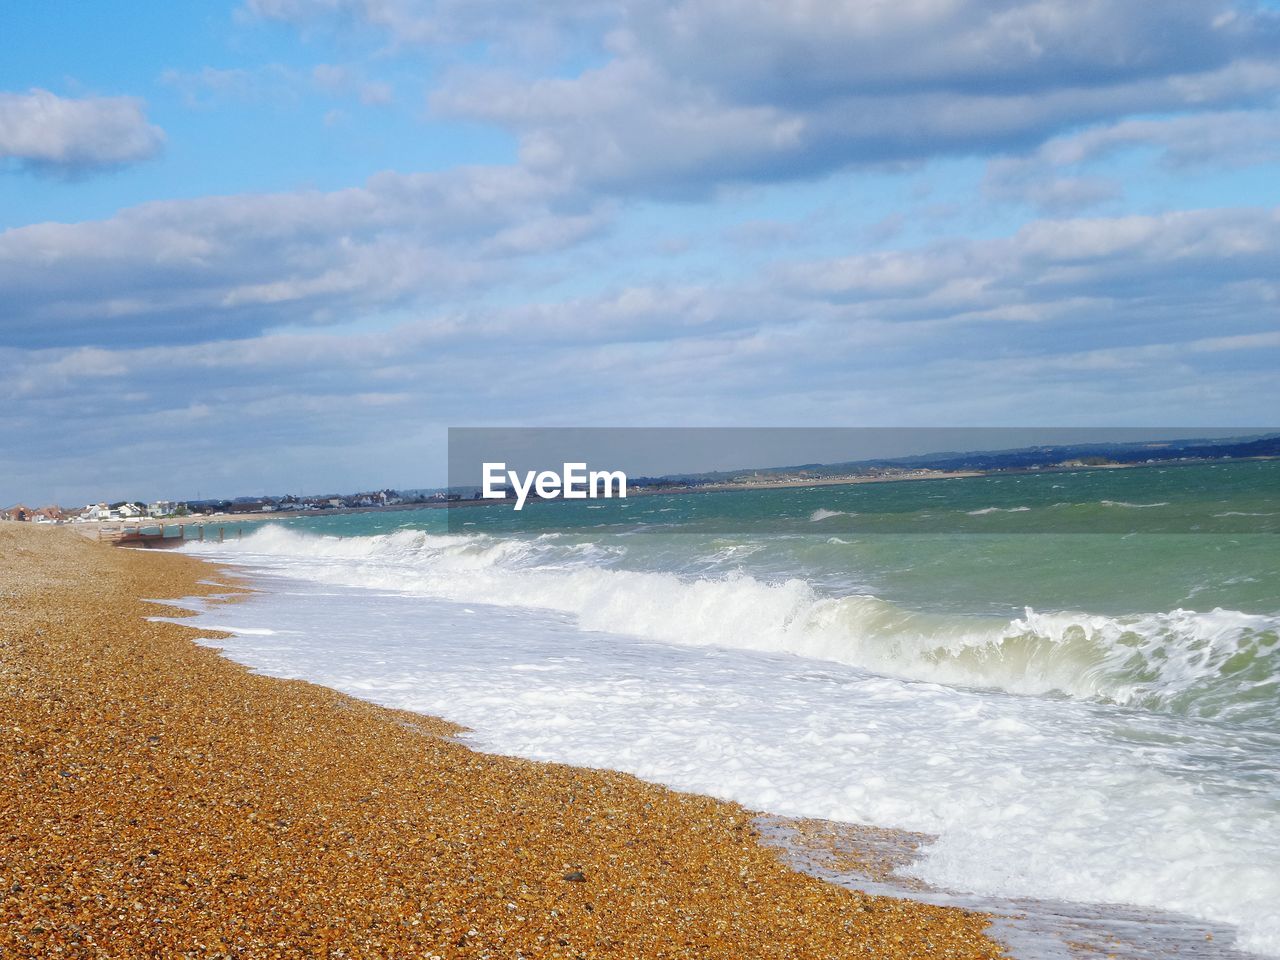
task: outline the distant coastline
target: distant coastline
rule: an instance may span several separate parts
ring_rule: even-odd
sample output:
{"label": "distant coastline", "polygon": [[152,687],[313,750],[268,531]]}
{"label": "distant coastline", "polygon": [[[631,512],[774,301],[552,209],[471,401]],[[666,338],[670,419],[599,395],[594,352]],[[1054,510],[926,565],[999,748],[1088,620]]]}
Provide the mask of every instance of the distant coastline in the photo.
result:
{"label": "distant coastline", "polygon": [[[811,488],[978,478],[992,476],[1013,476],[1130,469],[1195,467],[1225,463],[1259,462],[1280,460],[1276,455],[1264,456],[1158,460],[1146,462],[1060,465],[1038,468],[941,471],[924,469],[878,475],[752,477],[748,479],[711,483],[628,486],[628,498],[640,497]],[[467,497],[452,500],[430,499],[386,505],[333,507],[323,509],[255,511],[251,512],[235,511],[162,518],[119,520],[77,520],[72,523],[87,530],[186,525],[212,525],[377,513],[490,506],[508,501]],[[531,495],[530,502],[554,502]]]}
{"label": "distant coastline", "polygon": [[[1158,443],[1080,444],[960,453],[938,453],[892,459],[850,461],[657,476],[633,476],[628,479],[628,496],[769,490],[1045,473],[1154,467],[1161,468],[1280,459],[1280,433],[1217,441],[1183,440]],[[35,510],[18,503],[0,513],[0,519],[110,527],[167,524],[233,523],[394,510],[434,509],[500,503],[505,501],[481,498],[478,487],[458,486],[400,491],[389,489],[361,493],[179,501],[92,503],[77,511],[52,505]],[[540,498],[531,490],[530,501],[555,498]]]}

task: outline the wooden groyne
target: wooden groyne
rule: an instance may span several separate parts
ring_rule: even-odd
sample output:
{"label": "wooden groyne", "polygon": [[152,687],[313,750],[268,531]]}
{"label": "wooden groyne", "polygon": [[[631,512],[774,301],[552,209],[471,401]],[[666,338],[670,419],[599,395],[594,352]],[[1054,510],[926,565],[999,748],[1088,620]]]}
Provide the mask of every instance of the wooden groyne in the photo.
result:
{"label": "wooden groyne", "polygon": [[241,539],[243,535],[243,526],[218,523],[189,522],[173,523],[158,522],[130,524],[126,522],[115,526],[99,525],[97,531],[97,539],[117,546],[150,549],[163,549],[176,548],[187,542],[203,542],[207,540],[220,543],[230,539]]}

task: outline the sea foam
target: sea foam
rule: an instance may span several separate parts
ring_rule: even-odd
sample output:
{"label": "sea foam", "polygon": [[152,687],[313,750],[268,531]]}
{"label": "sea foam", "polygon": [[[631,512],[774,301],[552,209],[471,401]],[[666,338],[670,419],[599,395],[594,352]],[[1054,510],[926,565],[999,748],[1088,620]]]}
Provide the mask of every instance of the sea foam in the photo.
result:
{"label": "sea foam", "polygon": [[[726,797],[755,809],[904,828],[938,836],[913,870],[935,886],[978,893],[1149,905],[1239,926],[1243,946],[1280,955],[1280,806],[1280,746],[1275,735],[1146,711],[1120,711],[1086,698],[1127,696],[1125,684],[1175,698],[1224,666],[1206,652],[1224,643],[1243,645],[1266,624],[1231,612],[1154,614],[1131,623],[1079,614],[1029,612],[1014,622],[956,624],[865,596],[825,597],[799,578],[772,583],[741,575],[702,579],[610,568],[614,555],[574,549],[560,538],[516,539],[400,533],[377,537],[317,538],[270,530],[206,552],[256,569],[264,592],[207,614],[208,623],[239,635],[214,641],[231,656],[267,673],[313,680],[386,705],[445,716],[471,728],[478,747],[531,758],[619,769],[682,789]],[[1166,668],[1154,646],[1141,670],[1109,662],[1108,646],[1131,651],[1177,634],[1195,653]],[[1016,657],[1033,685],[1075,686],[1079,698],[1020,696],[978,687],[1017,686]],[[965,687],[940,681],[956,670],[986,682]],[[1233,765],[1248,756],[1249,776]],[[1034,656],[1018,644],[1045,645]]]}
{"label": "sea foam", "polygon": [[[1272,717],[1280,703],[1280,619],[1222,609],[1199,612],[1181,609],[1125,616],[1106,616],[1077,611],[1026,611],[1020,618],[970,617],[921,612],[869,595],[824,596],[802,578],[765,581],[743,573],[712,577],[610,568],[623,547],[566,542],[548,536],[532,539],[436,535],[416,531],[352,538],[317,537],[269,526],[232,549],[281,561],[282,572],[328,583],[407,592],[449,600],[548,610],[574,617],[580,627],[671,643],[779,652],[869,669],[891,676],[1035,695],[1054,694],[1188,715],[1243,719]],[[721,547],[715,560],[752,552],[760,545]]]}

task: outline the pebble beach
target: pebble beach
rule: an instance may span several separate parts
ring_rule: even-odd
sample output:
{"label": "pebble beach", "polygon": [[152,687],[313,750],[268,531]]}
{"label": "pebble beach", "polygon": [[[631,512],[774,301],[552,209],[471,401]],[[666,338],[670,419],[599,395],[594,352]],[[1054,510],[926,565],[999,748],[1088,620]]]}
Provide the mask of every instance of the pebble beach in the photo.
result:
{"label": "pebble beach", "polygon": [[373,706],[319,686],[258,676],[193,642],[195,629],[147,619],[173,610],[147,601],[236,592],[230,573],[191,557],[115,548],[86,541],[72,531],[0,523],[0,778],[0,957],[871,957],[988,958],[1002,956],[979,914],[848,891],[792,871],[758,840],[753,810],[699,796],[672,792],[625,775],[481,754],[454,740],[458,728],[442,720]]}

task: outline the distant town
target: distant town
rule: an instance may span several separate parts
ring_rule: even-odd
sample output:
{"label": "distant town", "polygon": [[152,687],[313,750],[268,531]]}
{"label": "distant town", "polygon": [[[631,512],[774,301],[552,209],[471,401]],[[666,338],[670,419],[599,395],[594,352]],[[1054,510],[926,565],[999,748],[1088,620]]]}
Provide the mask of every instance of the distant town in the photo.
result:
{"label": "distant town", "polygon": [[90,503],[81,508],[66,508],[54,505],[33,508],[19,503],[0,512],[0,519],[38,523],[110,522],[177,519],[198,520],[234,516],[357,510],[395,506],[409,506],[437,504],[461,498],[441,491],[401,493],[391,489],[345,495],[332,495],[305,497],[291,496],[188,501],[157,500],[152,502],[128,501]]}

